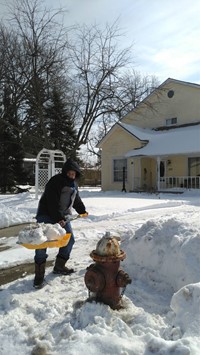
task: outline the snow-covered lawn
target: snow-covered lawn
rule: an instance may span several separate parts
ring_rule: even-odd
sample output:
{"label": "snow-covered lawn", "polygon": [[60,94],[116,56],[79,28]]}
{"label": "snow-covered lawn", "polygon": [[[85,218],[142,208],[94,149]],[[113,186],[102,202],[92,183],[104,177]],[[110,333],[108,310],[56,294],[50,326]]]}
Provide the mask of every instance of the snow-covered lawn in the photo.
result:
{"label": "snow-covered lawn", "polygon": [[[86,218],[72,221],[76,240],[69,264],[75,268],[76,273],[69,276],[55,276],[49,267],[46,271],[46,286],[40,290],[35,290],[32,285],[33,275],[25,277],[6,285],[0,287],[0,354],[27,355],[98,355],[102,354],[111,355],[156,355],[200,355],[200,349],[200,193],[189,191],[181,195],[167,194],[141,194],[114,192],[103,192],[97,189],[81,189],[80,194],[90,215]],[[126,258],[121,264],[122,270],[127,271],[133,282],[128,286],[122,299],[124,308],[118,311],[112,309],[107,305],[86,302],[88,295],[88,291],[84,283],[85,270],[93,261],[89,255],[100,239],[107,231],[120,234],[121,240],[120,248],[126,252]],[[0,228],[24,222],[33,222],[38,202],[31,192],[14,195],[0,195]],[[0,243],[11,248],[0,253],[0,269],[34,260],[34,252],[17,244],[18,236],[7,238],[1,238]],[[48,249],[49,259],[54,259],[57,252],[56,248]]]}

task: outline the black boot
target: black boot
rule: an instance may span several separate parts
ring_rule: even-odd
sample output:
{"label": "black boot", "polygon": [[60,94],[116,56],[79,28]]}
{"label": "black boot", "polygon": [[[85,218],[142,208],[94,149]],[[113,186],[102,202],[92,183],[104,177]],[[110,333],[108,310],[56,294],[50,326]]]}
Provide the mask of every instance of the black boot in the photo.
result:
{"label": "black boot", "polygon": [[53,271],[54,274],[68,275],[74,272],[74,269],[71,269],[65,266],[66,263],[68,259],[66,259],[58,255],[57,254],[55,265]]}
{"label": "black boot", "polygon": [[41,288],[43,285],[44,281],[45,269],[46,261],[43,262],[39,264],[37,263],[35,263],[35,276],[34,280],[33,285],[35,288]]}

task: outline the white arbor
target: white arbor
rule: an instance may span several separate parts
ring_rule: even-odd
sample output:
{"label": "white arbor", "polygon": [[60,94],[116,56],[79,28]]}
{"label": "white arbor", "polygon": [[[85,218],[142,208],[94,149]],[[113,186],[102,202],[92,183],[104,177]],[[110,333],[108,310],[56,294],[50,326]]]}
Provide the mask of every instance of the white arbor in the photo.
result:
{"label": "white arbor", "polygon": [[35,198],[38,199],[38,194],[42,192],[43,192],[44,188],[46,184],[50,178],[58,173],[60,173],[62,170],[63,165],[66,160],[66,156],[65,155],[62,151],[58,150],[50,150],[43,148],[38,154],[36,159],[35,174]]}

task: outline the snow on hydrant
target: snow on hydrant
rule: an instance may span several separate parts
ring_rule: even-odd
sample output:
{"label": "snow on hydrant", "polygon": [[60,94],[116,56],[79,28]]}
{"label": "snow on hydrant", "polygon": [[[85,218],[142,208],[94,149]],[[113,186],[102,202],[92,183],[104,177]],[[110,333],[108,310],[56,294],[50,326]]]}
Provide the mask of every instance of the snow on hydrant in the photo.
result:
{"label": "snow on hydrant", "polygon": [[106,232],[106,233],[97,244],[96,249],[91,252],[90,255],[95,262],[88,267],[85,276],[85,283],[89,291],[89,300],[94,300],[97,302],[101,302],[108,305],[113,309],[120,309],[122,306],[121,302],[122,296],[121,288],[125,289],[126,286],[132,282],[128,274],[118,267],[120,267],[120,261],[123,261],[126,257],[125,252],[121,250],[119,245],[118,238],[110,235],[110,232]]}

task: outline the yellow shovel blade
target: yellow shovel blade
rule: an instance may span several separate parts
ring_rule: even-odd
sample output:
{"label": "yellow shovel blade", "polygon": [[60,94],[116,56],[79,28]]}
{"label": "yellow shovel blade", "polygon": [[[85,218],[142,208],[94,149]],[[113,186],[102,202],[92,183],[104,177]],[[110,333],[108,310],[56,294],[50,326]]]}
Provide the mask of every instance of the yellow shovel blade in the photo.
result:
{"label": "yellow shovel blade", "polygon": [[25,248],[32,249],[38,249],[55,248],[59,247],[57,248],[63,247],[67,245],[70,239],[71,235],[71,233],[69,233],[65,235],[60,239],[58,240],[50,240],[45,242],[41,244],[30,244],[24,243],[19,245],[21,245],[25,247]]}

